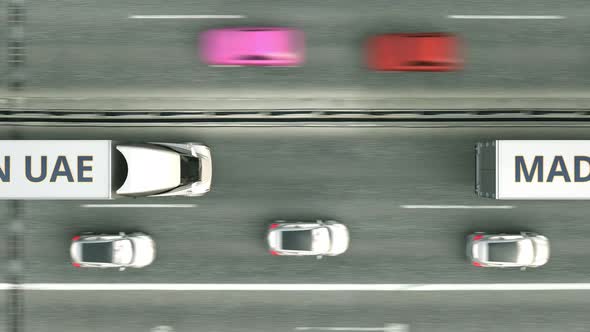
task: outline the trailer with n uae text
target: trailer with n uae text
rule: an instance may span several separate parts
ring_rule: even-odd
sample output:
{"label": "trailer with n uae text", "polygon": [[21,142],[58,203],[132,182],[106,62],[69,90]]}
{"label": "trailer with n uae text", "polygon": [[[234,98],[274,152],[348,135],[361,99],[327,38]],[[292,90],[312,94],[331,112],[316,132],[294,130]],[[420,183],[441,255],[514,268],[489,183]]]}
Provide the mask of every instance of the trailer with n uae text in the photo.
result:
{"label": "trailer with n uae text", "polygon": [[121,143],[109,140],[0,140],[0,199],[110,199],[120,197],[199,196],[208,192],[211,188],[212,174],[212,163],[210,149],[201,143]]}

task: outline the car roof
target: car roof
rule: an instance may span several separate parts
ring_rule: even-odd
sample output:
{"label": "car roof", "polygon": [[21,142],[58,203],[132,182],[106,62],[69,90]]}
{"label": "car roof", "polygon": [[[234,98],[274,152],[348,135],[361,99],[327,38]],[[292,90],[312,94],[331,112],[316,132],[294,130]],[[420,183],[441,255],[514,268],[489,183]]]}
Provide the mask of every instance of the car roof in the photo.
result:
{"label": "car roof", "polygon": [[392,42],[396,43],[394,50],[400,59],[404,59],[404,61],[417,62],[427,62],[449,64],[454,61],[455,56],[456,40],[452,36],[443,34],[404,34],[391,37]]}
{"label": "car roof", "polygon": [[411,38],[411,43],[413,50],[412,56],[416,58],[411,60],[425,63],[430,62],[434,64],[450,64],[454,63],[455,54],[455,46],[453,40],[447,37],[425,36]]}
{"label": "car roof", "polygon": [[298,31],[294,29],[277,27],[253,27],[251,28],[246,27],[242,28],[234,28],[210,30],[205,33],[204,42],[204,52],[207,58],[217,59],[221,58],[237,60],[249,60],[243,57],[252,57],[252,60],[257,57],[265,57],[269,60],[276,59],[291,59],[293,51],[298,51],[299,45],[294,38]]}
{"label": "car roof", "polygon": [[392,68],[404,69],[417,68],[451,68],[460,64],[458,50],[459,42],[457,37],[451,34],[445,33],[402,33],[398,34],[383,34],[372,37],[369,42],[369,56],[368,60],[370,65],[378,70]]}

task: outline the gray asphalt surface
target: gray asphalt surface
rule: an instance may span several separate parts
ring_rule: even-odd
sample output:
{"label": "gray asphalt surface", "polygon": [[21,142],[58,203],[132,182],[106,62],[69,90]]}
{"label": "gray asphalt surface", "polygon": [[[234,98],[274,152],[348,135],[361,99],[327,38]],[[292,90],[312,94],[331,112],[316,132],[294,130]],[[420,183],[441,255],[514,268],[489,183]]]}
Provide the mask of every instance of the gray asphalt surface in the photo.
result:
{"label": "gray asphalt surface", "polygon": [[1,98],[8,94],[7,83],[7,79],[6,75],[8,74],[7,69],[8,62],[7,55],[7,50],[6,46],[8,45],[7,24],[6,20],[7,14],[7,6],[5,2],[0,6],[0,17],[4,18],[0,22],[0,45],[2,45],[0,56],[0,104],[5,101]]}
{"label": "gray asphalt surface", "polygon": [[[9,260],[11,258],[10,247],[13,243],[9,242],[9,237],[19,229],[14,229],[15,218],[19,218],[18,217],[14,201],[0,201],[0,234],[2,234],[2,244],[0,244],[0,275],[1,279],[0,283],[5,282],[9,282],[9,278],[8,273],[20,272],[9,268],[9,266],[14,267],[10,265]],[[14,128],[4,127],[0,127],[0,140],[15,138],[15,133]],[[6,301],[2,301],[0,308],[6,303]],[[4,161],[2,157],[2,168]]]}
{"label": "gray asphalt surface", "polygon": [[[0,231],[3,235],[3,239],[7,239],[7,235],[13,221],[14,216],[14,212],[12,202],[4,201],[0,201]],[[9,251],[8,253],[9,245],[6,240],[2,242],[4,242],[0,247],[0,276],[2,276],[2,282],[7,282],[6,277],[6,273],[8,269]]]}
{"label": "gray asphalt surface", "polygon": [[7,291],[3,290],[1,291],[0,292],[0,331],[5,332],[3,331],[8,331],[7,326],[8,328],[8,317],[7,312],[8,314],[7,303],[8,305],[7,298]]}
{"label": "gray asphalt surface", "polygon": [[[402,125],[388,128],[287,127],[283,128],[171,127],[42,127],[38,126],[0,127],[3,138],[38,139],[111,139],[125,141],[193,141],[206,143],[212,149],[214,165],[213,191],[204,197],[189,199],[127,199],[106,202],[74,201],[22,201],[24,231],[24,283],[343,283],[518,283],[589,282],[590,260],[587,255],[588,209],[586,202],[543,202],[497,201],[476,198],[473,192],[473,143],[485,139],[590,139],[587,127],[486,127],[446,125],[424,128]],[[589,322],[587,292],[536,291],[524,292],[429,292],[425,293],[275,292],[234,292],[24,291],[24,331],[146,331],[153,332],[190,331],[234,332],[259,331],[294,331],[298,327],[382,327],[388,324],[408,324],[410,331],[388,330],[384,332],[450,331],[585,331]],[[153,234],[159,251],[155,263],[144,269],[122,271],[79,269],[70,266],[68,252],[70,237],[84,231],[137,231]],[[341,256],[322,259],[274,257],[267,254],[263,236],[266,225],[277,218],[299,220],[330,217],[349,225],[352,236],[350,251]],[[526,271],[481,269],[470,266],[464,259],[464,236],[471,231],[536,231],[550,238],[553,254],[547,266]],[[410,210],[399,207],[408,204],[515,205],[512,210]],[[193,203],[196,208],[83,208],[87,203]],[[13,207],[5,201],[0,216],[11,215]],[[0,231],[6,232],[8,218],[3,219]]]}
{"label": "gray asphalt surface", "polygon": [[[484,128],[480,127],[416,128],[148,128],[2,128],[0,135],[25,139],[109,139],[143,141],[200,141],[212,147],[214,162],[214,190],[207,196],[195,199],[121,200],[116,203],[195,203],[197,207],[184,209],[164,208],[143,209],[85,208],[80,204],[105,202],[23,201],[24,247],[23,282],[290,283],[423,283],[590,282],[590,259],[587,254],[588,208],[584,202],[498,202],[476,198],[473,192],[473,142],[496,138],[590,139],[588,128]],[[7,97],[29,97],[19,105],[58,108],[147,107],[213,108],[434,107],[505,107],[516,100],[527,107],[545,107],[547,99],[558,100],[561,107],[589,108],[590,46],[584,43],[590,6],[586,1],[408,1],[215,1],[59,1],[27,1],[27,83],[23,92],[6,92],[6,51],[0,55],[0,103]],[[408,324],[411,331],[587,331],[587,292],[330,293],[166,292],[26,292],[25,296],[24,331],[209,331],[213,332],[290,331],[306,326],[379,327],[395,323]],[[301,68],[210,68],[201,63],[196,55],[197,34],[212,27],[283,25],[304,29],[307,36],[307,63]],[[466,69],[457,73],[374,73],[363,67],[361,52],[364,39],[378,32],[450,31],[459,34],[465,43]],[[158,255],[155,264],[143,270],[115,271],[76,269],[69,265],[68,248],[70,237],[82,231],[136,231],[151,233],[157,241]],[[529,271],[476,269],[465,262],[463,237],[471,231],[515,231],[532,230],[550,237],[553,252],[548,266]],[[324,260],[268,256],[263,237],[266,225],[277,218],[294,220],[337,219],[351,227],[352,246],[345,255]],[[564,15],[567,19],[551,21],[458,21],[445,18],[450,14]],[[248,17],[236,20],[194,20],[144,21],[127,19],[129,14],[236,14]],[[408,210],[400,207],[406,204],[511,204],[512,210]],[[0,202],[0,231],[8,235],[14,216],[14,204]],[[0,315],[0,332],[10,326],[8,315]],[[1,294],[0,310],[8,314],[6,292]],[[2,276],[20,272],[0,263]],[[0,20],[0,43],[6,44],[5,23]],[[6,247],[0,247],[0,261],[8,263]],[[0,6],[0,17],[6,17],[5,6]]]}
{"label": "gray asphalt surface", "polygon": [[[124,292],[25,292],[27,306],[25,328],[30,331],[49,332],[97,331],[164,332],[214,331],[219,332],[298,332],[297,327],[335,327],[362,328],[383,328],[388,324],[398,324],[396,329],[391,325],[389,332],[454,332],[458,331],[487,332],[523,331],[530,332],[585,332],[590,321],[586,312],[590,301],[586,293],[566,292],[548,292],[535,294],[530,292],[464,293],[315,293],[270,292],[260,293],[238,292],[218,292],[176,293],[154,292],[143,293]],[[313,329],[305,331],[318,332],[323,330]]]}
{"label": "gray asphalt surface", "polygon": [[[25,239],[25,282],[204,282],[369,283],[590,282],[590,261],[586,248],[590,225],[587,221],[588,207],[586,202],[516,202],[479,199],[473,193],[474,165],[473,144],[481,139],[554,138],[590,139],[588,128],[427,128],[145,128],[24,128],[18,131],[22,139],[60,138],[93,139],[108,138],[124,141],[193,141],[206,143],[211,147],[214,163],[213,191],[202,198],[121,200],[117,203],[195,203],[196,208],[83,208],[84,201],[24,201]],[[135,231],[143,231],[154,235],[158,248],[158,258],[151,267],[122,273],[116,271],[76,269],[69,266],[68,247],[70,237],[82,231]],[[464,259],[464,236],[473,231],[523,231],[535,231],[545,235],[552,241],[552,258],[545,267],[530,271],[481,269],[470,266]],[[344,255],[325,259],[273,257],[266,252],[264,234],[266,226],[275,219],[312,220],[316,218],[338,220],[350,226],[352,236],[351,249]],[[451,205],[512,204],[513,210],[412,210],[399,207],[406,204]]]}
{"label": "gray asphalt surface", "polygon": [[[27,23],[28,81],[24,96],[79,97],[73,107],[83,107],[85,98],[106,98],[101,104],[128,107],[160,102],[159,97],[182,97],[159,107],[232,108],[351,107],[411,107],[424,98],[500,98],[487,106],[504,107],[507,100],[526,98],[562,98],[562,106],[571,101],[567,98],[587,98],[590,81],[589,46],[581,41],[588,32],[587,18],[590,14],[590,5],[584,0],[556,1],[469,1],[465,0],[401,1],[316,1],[264,0],[252,1],[184,0],[163,2],[158,0],[136,1],[129,0],[77,1],[36,1],[29,5]],[[197,56],[197,34],[210,28],[267,25],[293,26],[305,30],[307,38],[307,63],[300,68],[213,68],[201,63]],[[382,73],[369,71],[364,67],[362,53],[364,40],[370,35],[387,32],[415,32],[446,31],[457,33],[465,42],[466,69],[455,73]],[[455,20],[445,17],[452,14],[557,15],[567,16],[562,20]],[[247,16],[241,19],[134,20],[126,18],[132,14],[230,14]],[[455,100],[454,107],[466,107]],[[529,101],[541,108],[544,103]],[[45,105],[55,106],[43,98]],[[266,101],[256,103],[250,99]],[[582,104],[590,106],[586,99]]]}

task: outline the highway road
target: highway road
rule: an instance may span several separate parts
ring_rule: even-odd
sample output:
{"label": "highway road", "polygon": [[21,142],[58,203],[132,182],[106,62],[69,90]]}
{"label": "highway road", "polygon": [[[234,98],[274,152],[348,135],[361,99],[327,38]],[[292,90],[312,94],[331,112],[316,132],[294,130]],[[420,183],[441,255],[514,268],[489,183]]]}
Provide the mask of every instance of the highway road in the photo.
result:
{"label": "highway road", "polygon": [[[590,282],[590,262],[586,250],[590,224],[586,222],[588,211],[586,202],[500,202],[477,198],[473,192],[474,166],[473,143],[479,140],[497,138],[590,138],[587,128],[542,128],[507,128],[459,127],[437,128],[167,128],[37,128],[25,127],[15,132],[23,139],[58,138],[181,141],[202,141],[211,147],[214,160],[214,180],[212,192],[202,198],[121,200],[117,203],[142,203],[197,204],[187,208],[141,208],[83,207],[88,203],[99,204],[106,202],[68,201],[27,201],[22,203],[22,218],[25,224],[25,282],[78,282],[291,283],[448,283],[541,282]],[[69,266],[68,248],[69,238],[80,231],[144,231],[154,235],[159,249],[157,262],[145,269],[124,272],[76,269]],[[552,243],[552,259],[546,267],[524,272],[512,270],[476,269],[464,260],[464,236],[471,231],[535,231],[548,236]],[[266,225],[276,219],[310,220],[316,218],[340,220],[350,227],[352,235],[351,249],[345,255],[321,260],[277,257],[267,254],[263,238]],[[513,209],[405,209],[402,205],[511,205]]]}
{"label": "highway road", "polygon": [[[300,292],[296,293],[272,292],[267,293],[229,292],[169,293],[163,292],[133,293],[105,292],[31,292],[26,293],[27,306],[25,326],[27,330],[45,332],[110,331],[145,332],[199,331],[240,332],[258,331],[263,332],[330,332],[345,327],[345,331],[426,332],[454,332],[458,331],[487,332],[521,331],[526,332],[585,332],[590,321],[586,312],[590,301],[586,293],[564,292],[535,294],[530,292],[468,293],[322,293]],[[301,329],[308,327],[317,329]]]}
{"label": "highway road", "polygon": [[[458,108],[481,107],[547,107],[547,99],[558,99],[561,107],[589,108],[590,65],[589,46],[581,41],[588,32],[587,18],[590,14],[590,5],[585,0],[553,1],[548,0],[498,1],[436,0],[419,2],[407,0],[393,2],[386,0],[356,1],[348,0],[322,1],[259,0],[255,1],[217,0],[135,1],[129,0],[77,1],[58,0],[28,3],[26,32],[27,48],[27,84],[20,96],[31,97],[29,104],[37,107],[100,108],[270,108]],[[197,40],[200,32],[217,27],[282,25],[305,30],[307,43],[307,63],[299,68],[219,68],[206,66],[197,58]],[[415,32],[444,31],[457,33],[463,40],[466,63],[465,70],[453,73],[381,73],[368,71],[362,62],[363,41],[370,35],[387,32]],[[550,15],[559,19],[454,19],[447,16],[458,14],[487,15]],[[130,19],[129,15],[159,15],[163,14],[204,15],[237,15],[242,18],[178,19]]]}
{"label": "highway road", "polygon": [[[585,202],[548,202],[496,201],[477,198],[473,192],[474,164],[473,143],[486,139],[590,139],[587,126],[554,127],[531,127],[515,124],[503,127],[439,124],[412,126],[408,124],[377,128],[355,127],[235,127],[145,126],[141,127],[1,126],[3,138],[38,139],[112,139],[124,141],[197,141],[212,147],[214,174],[213,191],[201,198],[165,199],[125,199],[113,201],[29,201],[1,205],[2,230],[8,230],[16,212],[24,227],[21,282],[28,286],[38,283],[104,283],[109,285],[147,283],[175,285],[179,283],[204,284],[286,284],[409,284],[590,283],[590,259],[587,254],[588,207]],[[588,291],[514,291],[390,292],[154,291],[74,291],[24,290],[23,331],[165,331],[164,326],[177,331],[294,331],[298,327],[349,327],[380,328],[390,323],[410,330],[383,332],[457,331],[583,331],[587,325]],[[68,251],[70,237],[84,231],[138,231],[154,235],[158,249],[156,262],[147,268],[127,271],[76,269],[70,265]],[[531,230],[546,235],[552,243],[552,257],[546,266],[528,271],[481,269],[470,266],[464,258],[464,236],[471,231],[516,231]],[[293,220],[336,219],[351,227],[351,249],[342,256],[321,259],[271,256],[265,251],[264,227],[277,218]],[[407,205],[478,206],[486,208],[408,209]],[[0,270],[9,277],[15,271]],[[150,204],[170,204],[167,208]]]}
{"label": "highway road", "polygon": [[[474,142],[490,139],[590,139],[590,131],[583,125],[534,127],[519,123],[481,126],[467,123],[398,124],[390,127],[293,127],[99,126],[0,125],[0,139],[111,139],[123,141],[196,141],[211,146],[214,165],[213,191],[201,198],[127,199],[112,201],[0,201],[0,229],[6,241],[0,248],[0,332],[140,331],[283,332],[550,331],[576,332],[589,330],[588,291],[461,291],[459,285],[536,284],[571,283],[590,286],[588,205],[584,202],[495,201],[477,198],[474,193]],[[26,1],[24,88],[18,92],[7,88],[13,79],[6,52],[0,52],[0,108],[81,109],[367,109],[590,108],[589,44],[583,42],[589,30],[590,5],[584,0],[553,1],[387,0],[356,1],[218,0],[125,0],[77,1]],[[221,68],[205,66],[197,57],[198,33],[217,27],[289,25],[306,31],[307,62],[298,68]],[[458,33],[464,43],[466,69],[452,73],[376,73],[364,68],[362,54],[363,40],[376,33],[442,31]],[[70,237],[84,231],[113,232],[143,231],[155,237],[158,251],[155,263],[144,269],[123,271],[72,268],[68,252]],[[547,266],[524,271],[473,268],[464,258],[464,236],[472,231],[515,232],[524,230],[539,232],[551,239],[552,256]],[[351,247],[345,255],[320,259],[270,256],[264,244],[266,225],[276,220],[337,219],[351,228]],[[284,284],[373,284],[452,285],[454,291],[329,291],[227,291],[31,290],[39,283],[77,285],[96,283],[111,285],[150,283],[165,285]],[[130,19],[130,15],[239,15],[230,19]],[[454,19],[450,15],[517,15],[510,19]],[[0,44],[8,45],[7,22],[0,19]],[[7,4],[0,6],[0,17],[7,17]],[[23,313],[16,308],[15,300],[23,300]],[[548,16],[535,20],[526,15]]]}
{"label": "highway road", "polygon": [[[7,26],[8,28],[7,20],[3,19],[0,22],[0,42],[2,46],[2,50],[0,53],[0,104],[5,101],[1,98],[8,95],[8,83],[7,78],[8,72],[8,68],[7,49],[4,47],[8,45],[8,35]],[[0,17],[7,18],[7,6],[4,4],[0,6]]]}
{"label": "highway road", "polygon": [[8,312],[8,302],[7,291],[3,290],[4,291],[0,291],[0,331],[4,332],[8,332],[8,326],[13,325],[8,322],[9,317]]}
{"label": "highway road", "polygon": [[[12,220],[15,218],[13,205],[12,202],[4,201],[0,201],[0,232],[5,235],[6,235],[12,223]],[[0,276],[5,276],[7,271],[9,267],[7,263],[10,256],[9,250],[9,244],[7,243],[4,245],[0,245]]]}

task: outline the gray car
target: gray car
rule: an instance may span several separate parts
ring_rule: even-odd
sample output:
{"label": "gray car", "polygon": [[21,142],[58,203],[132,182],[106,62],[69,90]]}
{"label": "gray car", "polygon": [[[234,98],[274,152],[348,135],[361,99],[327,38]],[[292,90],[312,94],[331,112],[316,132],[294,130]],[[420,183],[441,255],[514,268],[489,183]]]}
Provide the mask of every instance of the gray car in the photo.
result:
{"label": "gray car", "polygon": [[106,268],[119,268],[121,271],[128,267],[141,268],[150,265],[153,261],[155,257],[155,243],[151,237],[142,233],[137,232],[126,235],[125,233],[113,234],[86,234],[74,236],[70,247],[70,253],[73,267]]}
{"label": "gray car", "polygon": [[523,269],[529,267],[538,267],[546,264],[549,258],[550,248],[548,239],[544,236],[528,232],[522,232],[519,234],[487,234],[478,232],[470,235],[467,238],[466,253],[472,264],[477,267],[497,267],[501,268],[512,267],[519,267]]}
{"label": "gray car", "polygon": [[276,221],[269,226],[267,237],[267,241],[270,253],[275,256],[316,256],[320,258],[323,256],[334,256],[342,254],[348,249],[349,243],[349,233],[347,227],[340,223],[333,221],[324,221],[318,220],[314,222],[294,222]]}

